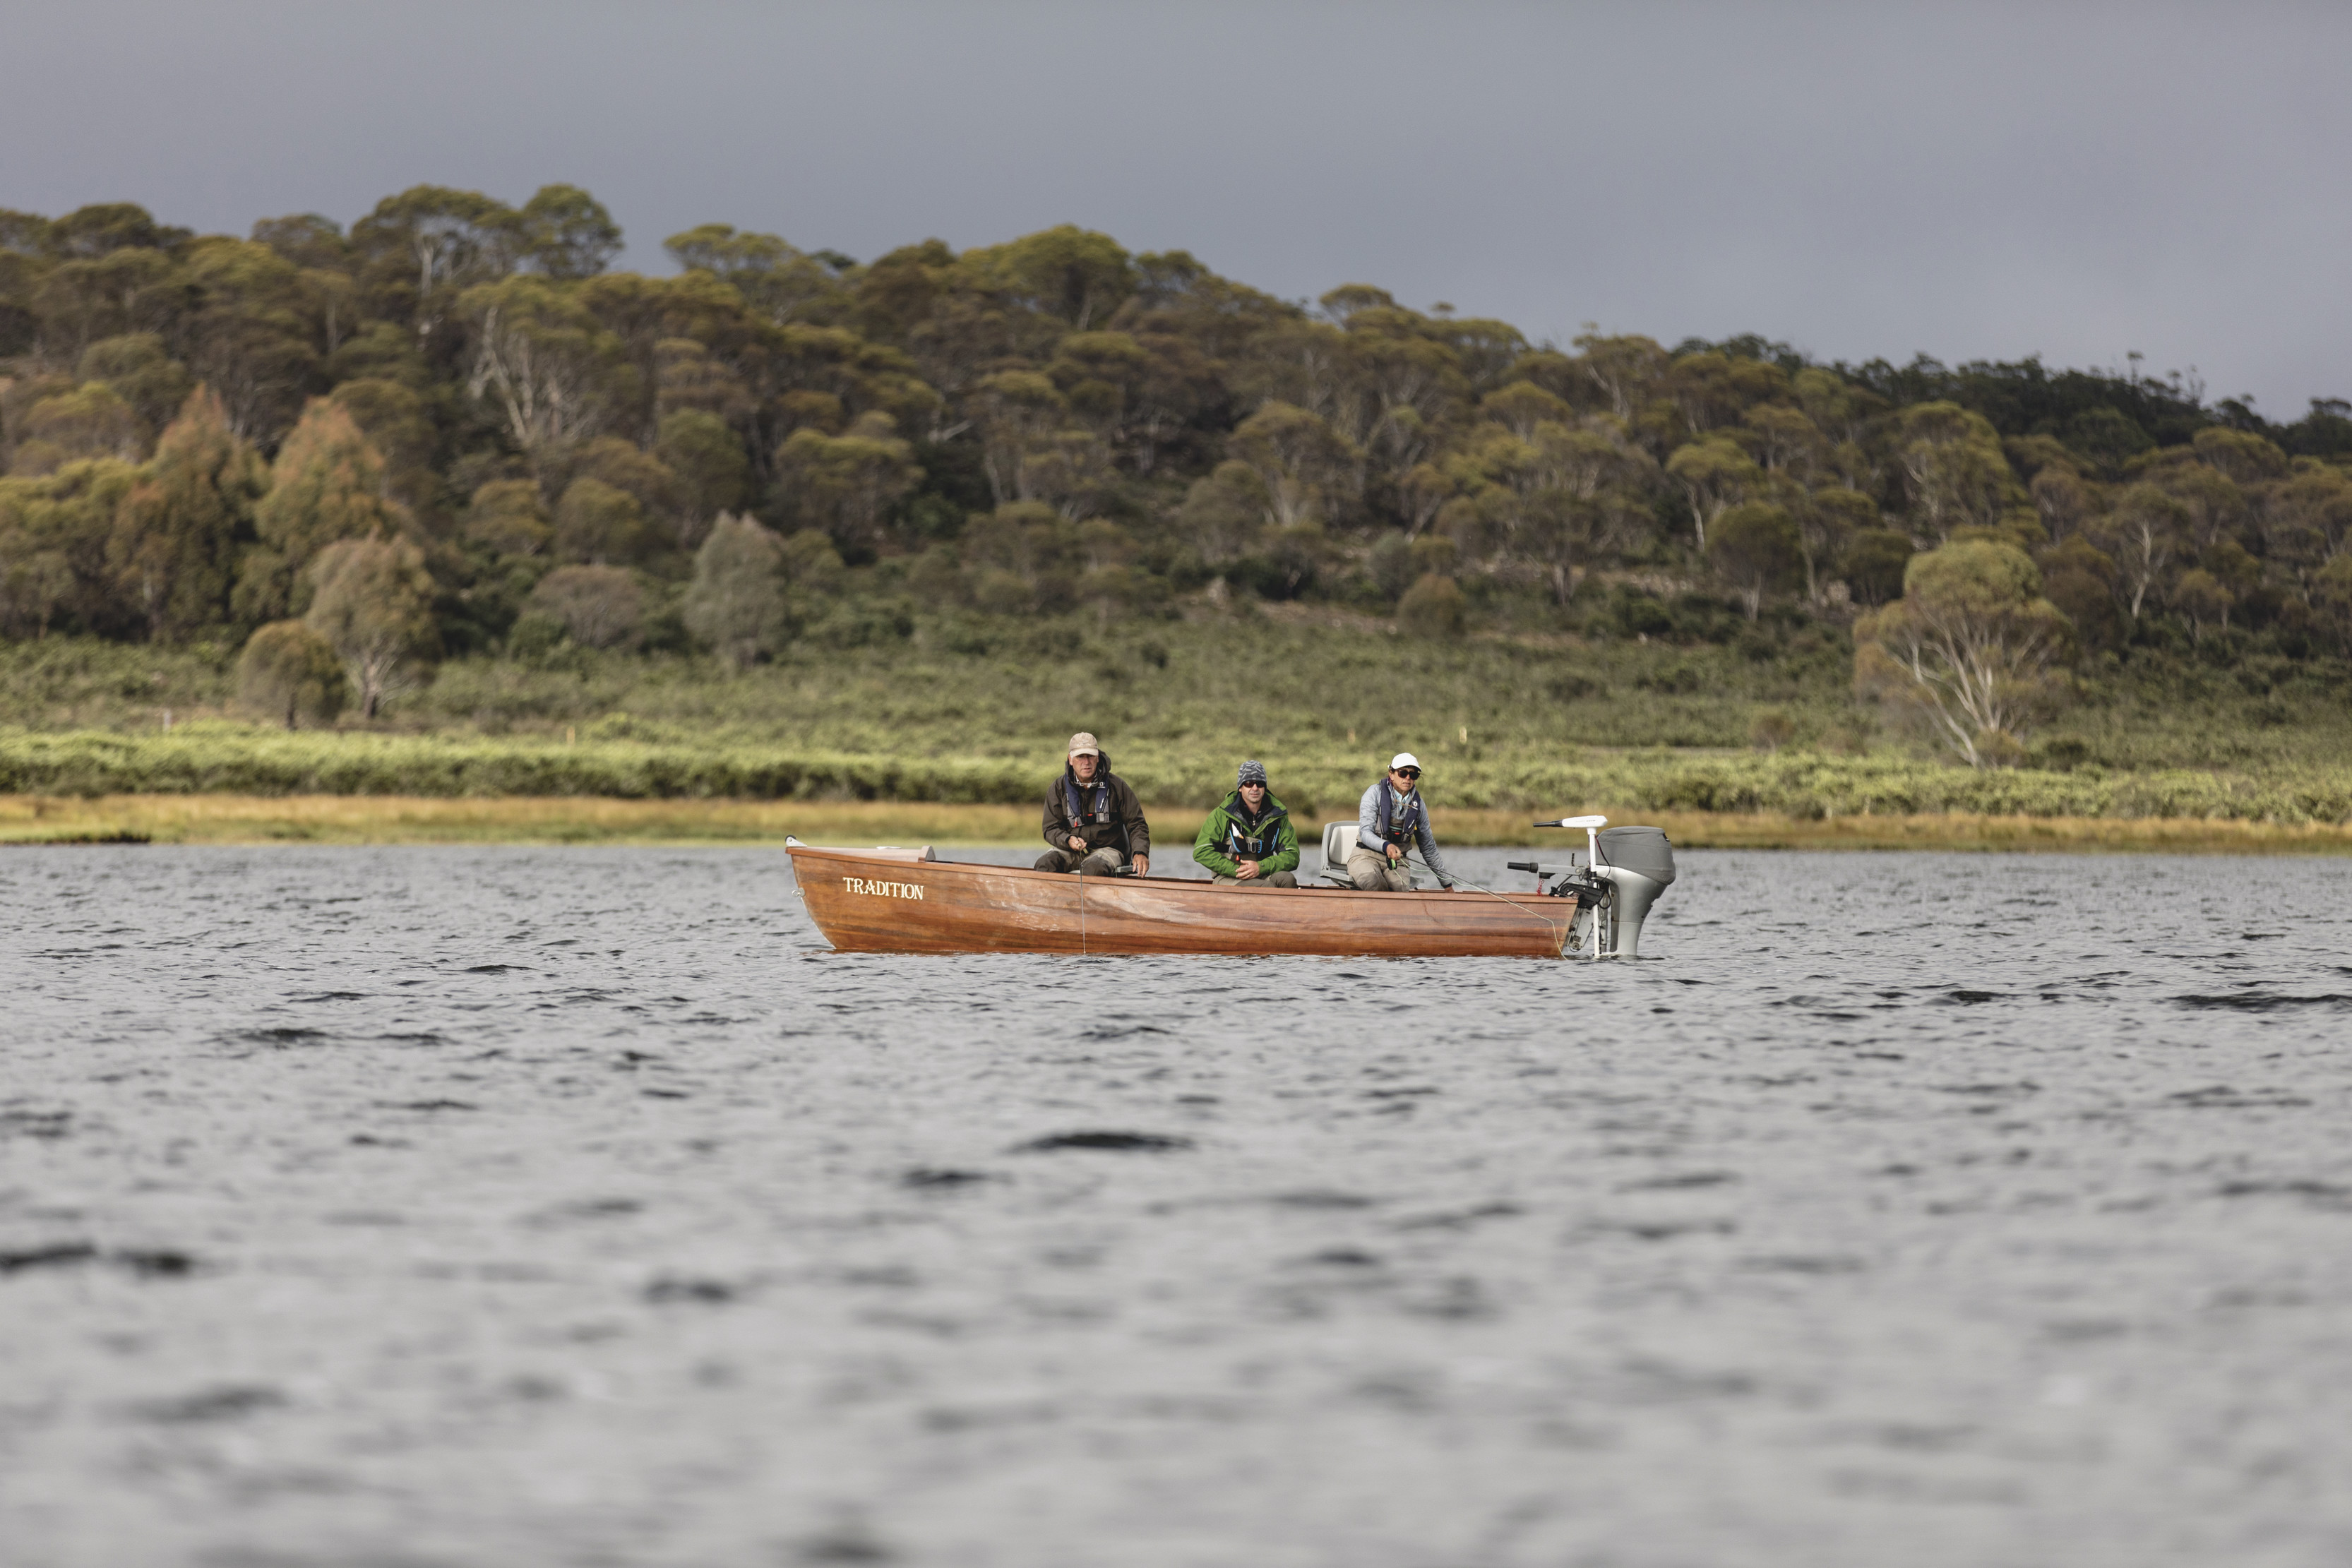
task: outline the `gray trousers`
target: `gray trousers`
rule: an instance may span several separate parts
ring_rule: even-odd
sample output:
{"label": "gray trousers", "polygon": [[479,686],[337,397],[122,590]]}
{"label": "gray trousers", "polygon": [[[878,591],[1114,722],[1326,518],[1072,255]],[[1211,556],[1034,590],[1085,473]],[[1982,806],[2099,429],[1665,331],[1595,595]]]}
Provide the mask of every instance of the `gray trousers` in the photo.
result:
{"label": "gray trousers", "polygon": [[1215,873],[1212,879],[1217,883],[1249,889],[1270,887],[1296,889],[1298,884],[1294,873],[1285,871],[1244,881],[1236,877]]}
{"label": "gray trousers", "polygon": [[1106,847],[1097,849],[1082,856],[1077,852],[1067,850],[1048,850],[1034,862],[1034,870],[1062,873],[1080,871],[1088,875],[1112,875],[1125,865],[1127,858],[1115,848]]}
{"label": "gray trousers", "polygon": [[1346,869],[1356,890],[1412,892],[1410,866],[1401,859],[1392,868],[1386,857],[1359,844],[1351,850],[1346,862]]}

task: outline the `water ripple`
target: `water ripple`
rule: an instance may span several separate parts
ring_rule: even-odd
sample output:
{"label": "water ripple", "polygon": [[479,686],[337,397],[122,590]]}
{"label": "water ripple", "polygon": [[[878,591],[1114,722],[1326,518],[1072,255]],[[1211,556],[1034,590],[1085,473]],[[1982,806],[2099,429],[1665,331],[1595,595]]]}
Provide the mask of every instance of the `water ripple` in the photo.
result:
{"label": "water ripple", "polygon": [[[835,956],[802,915],[782,856],[772,852],[115,848],[0,859],[0,1438],[13,1556],[30,1563],[795,1563],[1458,1564],[2322,1563],[2352,1557],[2344,1322],[2352,1310],[2352,1056],[2345,1049],[2352,877],[2330,862],[1691,853],[1632,963]],[[1504,886],[1506,852],[1471,852],[1463,873]]]}

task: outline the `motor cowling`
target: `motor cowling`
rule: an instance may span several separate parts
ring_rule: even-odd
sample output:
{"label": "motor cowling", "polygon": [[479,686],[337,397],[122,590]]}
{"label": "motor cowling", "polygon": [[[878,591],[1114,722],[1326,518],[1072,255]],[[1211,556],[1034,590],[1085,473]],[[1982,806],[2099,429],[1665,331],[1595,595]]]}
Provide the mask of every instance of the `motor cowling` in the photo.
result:
{"label": "motor cowling", "polygon": [[1597,851],[1602,863],[1593,869],[1617,884],[1617,907],[1613,926],[1613,952],[1619,956],[1638,956],[1641,933],[1649,910],[1676,876],[1670,841],[1661,829],[1637,826],[1605,830],[1598,835]]}
{"label": "motor cowling", "polygon": [[1647,826],[1626,826],[1601,829],[1596,835],[1599,864],[1633,872],[1657,883],[1662,889],[1675,881],[1675,867],[1670,841],[1663,830]]}

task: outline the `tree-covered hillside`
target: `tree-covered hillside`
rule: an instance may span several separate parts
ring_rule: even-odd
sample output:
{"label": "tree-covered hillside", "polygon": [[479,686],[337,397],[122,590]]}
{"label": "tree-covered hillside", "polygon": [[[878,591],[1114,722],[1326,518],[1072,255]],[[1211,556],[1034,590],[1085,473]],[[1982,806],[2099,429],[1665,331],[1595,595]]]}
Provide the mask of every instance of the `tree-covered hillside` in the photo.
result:
{"label": "tree-covered hillside", "polygon": [[1638,638],[1684,637],[1694,591],[1749,619],[1836,621],[1901,594],[1907,559],[1954,540],[1999,539],[2030,554],[2083,667],[2213,644],[2294,663],[2352,640],[2352,416],[2334,401],[2285,425],[2174,379],[2007,364],[1819,364],[1780,343],[1587,335],[1563,346],[1354,283],[1295,302],[1221,277],[1183,252],[1141,255],[1071,226],[964,252],[931,239],[865,262],[714,224],[670,237],[675,277],[611,272],[621,231],[586,192],[551,185],[518,208],[475,193],[422,186],[389,198],[348,228],[315,214],[262,220],[247,239],[170,228],[127,204],[0,222],[0,632],[243,646],[258,627],[303,620],[263,649],[291,716],[328,646],[369,714],[446,657],[541,654],[559,644],[708,652],[740,668],[792,646],[908,637],[924,617],[1090,614],[1104,622],[1243,600],[1322,600],[1443,636],[1482,623]]}

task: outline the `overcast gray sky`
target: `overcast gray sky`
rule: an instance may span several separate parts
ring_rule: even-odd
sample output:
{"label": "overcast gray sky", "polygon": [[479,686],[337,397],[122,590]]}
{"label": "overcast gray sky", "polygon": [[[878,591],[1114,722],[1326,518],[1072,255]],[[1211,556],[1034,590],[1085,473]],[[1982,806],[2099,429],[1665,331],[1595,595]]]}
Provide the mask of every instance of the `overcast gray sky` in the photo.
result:
{"label": "overcast gray sky", "polygon": [[667,271],[662,237],[714,220],[866,257],[930,235],[967,247],[1072,221],[1142,249],[1187,248],[1223,274],[1294,298],[1359,280],[1565,341],[1585,322],[1674,340],[1756,330],[1830,359],[2043,357],[2053,364],[2199,369],[2211,396],[2252,392],[2272,417],[2297,418],[2310,396],[2352,394],[2352,6],[2338,5],[1576,5],[871,4],[185,0],[10,1],[0,37],[0,204],[55,214],[91,201],[134,199],[168,222],[244,234],[257,216],[315,210],[349,224],[384,194],[421,182],[476,187],[517,203],[552,180],[587,186],[627,229],[630,265]]}

